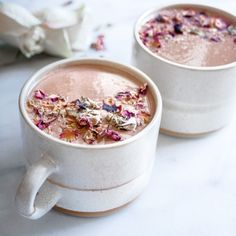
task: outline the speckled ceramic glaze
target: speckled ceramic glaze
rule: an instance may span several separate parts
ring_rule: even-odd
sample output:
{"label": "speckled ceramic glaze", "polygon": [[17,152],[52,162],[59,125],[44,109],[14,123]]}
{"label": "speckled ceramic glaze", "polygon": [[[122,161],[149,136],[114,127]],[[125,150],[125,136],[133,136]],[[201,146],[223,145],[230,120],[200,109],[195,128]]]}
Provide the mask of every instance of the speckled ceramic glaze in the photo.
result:
{"label": "speckled ceramic glaze", "polygon": [[[80,60],[65,60],[54,63],[42,69],[32,76],[24,86],[20,95],[19,102],[21,117],[23,147],[28,166],[27,171],[18,189],[16,196],[16,205],[21,215],[33,219],[39,218],[55,206],[59,209],[67,213],[71,213],[81,215],[97,216],[118,208],[132,201],[140,194],[147,183],[150,175],[155,155],[161,117],[162,107],[162,103],[160,94],[154,83],[142,72],[132,67],[106,60],[92,59],[82,59]],[[130,138],[120,142],[102,145],[96,145],[76,144],[65,142],[48,135],[36,127],[29,118],[25,109],[25,103],[28,95],[31,90],[44,74],[61,65],[82,64],[87,63],[110,66],[130,73],[143,83],[148,83],[149,89],[153,97],[156,106],[156,110],[150,123],[141,131]]]}
{"label": "speckled ceramic glaze", "polygon": [[[142,44],[138,34],[140,27],[149,19],[155,16],[157,12],[165,7],[146,12],[140,17],[137,22],[134,29],[134,35],[135,39],[133,49],[133,64],[147,74],[158,86],[162,95],[163,103],[163,113],[161,125],[161,131],[171,135],[188,137],[206,133],[217,130],[225,126],[231,119],[235,110],[236,70],[236,62],[220,66],[210,67],[195,67],[179,64],[165,59],[153,53]],[[169,5],[168,7],[198,7],[217,12],[221,15],[225,15],[236,22],[236,17],[225,12],[208,6],[188,4]]]}

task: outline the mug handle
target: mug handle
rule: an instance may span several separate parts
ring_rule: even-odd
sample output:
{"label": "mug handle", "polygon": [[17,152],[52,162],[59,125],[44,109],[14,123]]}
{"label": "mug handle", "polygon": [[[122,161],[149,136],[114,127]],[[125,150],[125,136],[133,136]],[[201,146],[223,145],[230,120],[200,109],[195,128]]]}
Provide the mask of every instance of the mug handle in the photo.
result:
{"label": "mug handle", "polygon": [[18,188],[15,199],[16,206],[20,214],[25,217],[31,219],[38,219],[49,211],[57,203],[60,198],[60,194],[58,189],[55,185],[49,184],[46,180],[50,175],[58,171],[58,167],[54,161],[48,156],[44,156],[43,158],[29,167],[24,177]]}

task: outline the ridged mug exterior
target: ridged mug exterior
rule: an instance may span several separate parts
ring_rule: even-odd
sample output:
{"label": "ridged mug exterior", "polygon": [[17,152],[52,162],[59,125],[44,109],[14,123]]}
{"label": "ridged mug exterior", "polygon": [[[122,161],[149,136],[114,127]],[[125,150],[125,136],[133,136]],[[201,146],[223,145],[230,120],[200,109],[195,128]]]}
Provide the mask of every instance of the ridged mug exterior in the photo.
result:
{"label": "ridged mug exterior", "polygon": [[161,124],[161,131],[168,134],[178,136],[195,136],[211,132],[220,129],[229,123],[233,117],[235,108],[236,72],[236,62],[220,66],[208,67],[196,67],[183,65],[170,61],[159,56],[150,51],[141,41],[138,34],[140,27],[149,19],[155,16],[157,12],[163,9],[171,7],[199,7],[207,10],[209,9],[231,18],[236,23],[236,17],[224,11],[207,6],[195,4],[177,4],[160,8],[146,12],[139,18],[134,28],[134,40],[132,60],[133,64],[149,76],[158,86],[162,95],[163,103],[163,112]]}
{"label": "ridged mug exterior", "polygon": [[[124,205],[136,198],[142,191],[148,182],[154,160],[156,153],[156,147],[160,124],[162,108],[162,103],[160,94],[154,83],[143,73],[132,67],[106,60],[96,59],[71,59],[54,63],[42,69],[33,76],[25,85],[21,93],[19,101],[21,116],[21,120],[23,148],[28,165],[28,173],[31,166],[36,166],[36,171],[39,165],[43,171],[47,170],[49,165],[52,170],[48,175],[47,181],[43,184],[45,190],[39,198],[44,198],[52,200],[48,194],[51,194],[56,200],[49,206],[43,205],[49,209],[35,209],[25,209],[29,206],[24,204],[26,197],[22,193],[25,188],[32,188],[24,185],[20,185],[16,198],[16,202],[19,212],[26,217],[33,219],[39,218],[55,205],[59,208],[75,212],[89,213],[106,212]],[[129,139],[116,143],[101,145],[91,145],[67,143],[46,134],[33,125],[29,118],[25,109],[25,105],[26,99],[33,86],[40,80],[45,73],[61,65],[81,64],[83,63],[99,64],[116,68],[127,71],[135,76],[139,80],[143,82],[147,82],[156,106],[156,110],[152,120],[144,129]],[[54,192],[46,190],[53,188]],[[55,166],[51,167],[50,162]]]}

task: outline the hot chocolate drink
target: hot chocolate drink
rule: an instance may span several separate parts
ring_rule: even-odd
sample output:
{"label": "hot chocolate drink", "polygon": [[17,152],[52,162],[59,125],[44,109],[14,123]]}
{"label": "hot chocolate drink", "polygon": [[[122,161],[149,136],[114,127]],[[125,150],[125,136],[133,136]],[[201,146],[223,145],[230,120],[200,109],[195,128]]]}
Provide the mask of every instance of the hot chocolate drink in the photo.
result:
{"label": "hot chocolate drink", "polygon": [[101,144],[120,141],[128,138],[134,135],[145,127],[150,121],[155,109],[152,97],[148,89],[147,84],[142,84],[132,75],[126,72],[106,66],[84,64],[80,65],[74,65],[66,66],[55,69],[44,76],[31,92],[26,103],[28,114],[36,126],[48,134],[65,141],[76,143]]}
{"label": "hot chocolate drink", "polygon": [[231,63],[236,61],[236,22],[231,17],[212,10],[205,10],[204,8],[196,7],[191,8],[187,7],[186,8],[182,7],[167,8],[160,11],[143,25],[139,31],[139,35],[142,42],[146,47],[156,54],[168,60],[187,65],[205,67],[216,66]]}

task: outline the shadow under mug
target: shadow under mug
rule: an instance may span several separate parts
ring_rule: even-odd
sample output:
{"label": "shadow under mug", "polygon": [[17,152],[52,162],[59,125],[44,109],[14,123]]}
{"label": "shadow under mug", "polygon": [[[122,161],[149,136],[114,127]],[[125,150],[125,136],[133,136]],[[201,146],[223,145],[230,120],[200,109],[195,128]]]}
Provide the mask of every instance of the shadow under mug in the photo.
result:
{"label": "shadow under mug", "polygon": [[[142,191],[148,182],[151,172],[156,153],[156,147],[160,124],[162,109],[162,102],[160,94],[157,87],[148,76],[133,67],[117,63],[112,61],[99,59],[67,59],[51,64],[38,71],[27,81],[22,90],[19,99],[19,106],[21,117],[23,148],[28,165],[27,171],[18,189],[15,200],[17,208],[21,215],[31,219],[35,219],[39,218],[48,212],[53,207],[63,212],[83,216],[99,216],[110,212],[127,204],[136,198]],[[72,144],[55,138],[38,129],[32,122],[27,114],[25,107],[27,98],[31,90],[43,76],[50,71],[61,66],[72,65],[81,65],[79,64],[101,65],[109,68],[113,68],[130,73],[139,81],[143,83],[147,83],[155,104],[155,112],[151,121],[143,130],[128,139],[115,143],[100,145]]]}
{"label": "shadow under mug", "polygon": [[234,115],[235,111],[236,69],[236,62],[219,66],[205,67],[197,67],[180,64],[166,59],[154,53],[144,45],[139,37],[139,31],[142,25],[150,19],[155,17],[160,10],[171,8],[198,8],[203,10],[215,12],[232,20],[232,22],[236,22],[236,17],[222,10],[208,6],[195,4],[175,4],[155,9],[148,11],[141,16],[136,23],[134,29],[134,35],[133,56],[132,60],[134,65],[148,75],[158,86],[162,95],[163,103],[163,112],[161,124],[161,132],[174,136],[191,137],[205,134],[220,129],[229,123]]}

